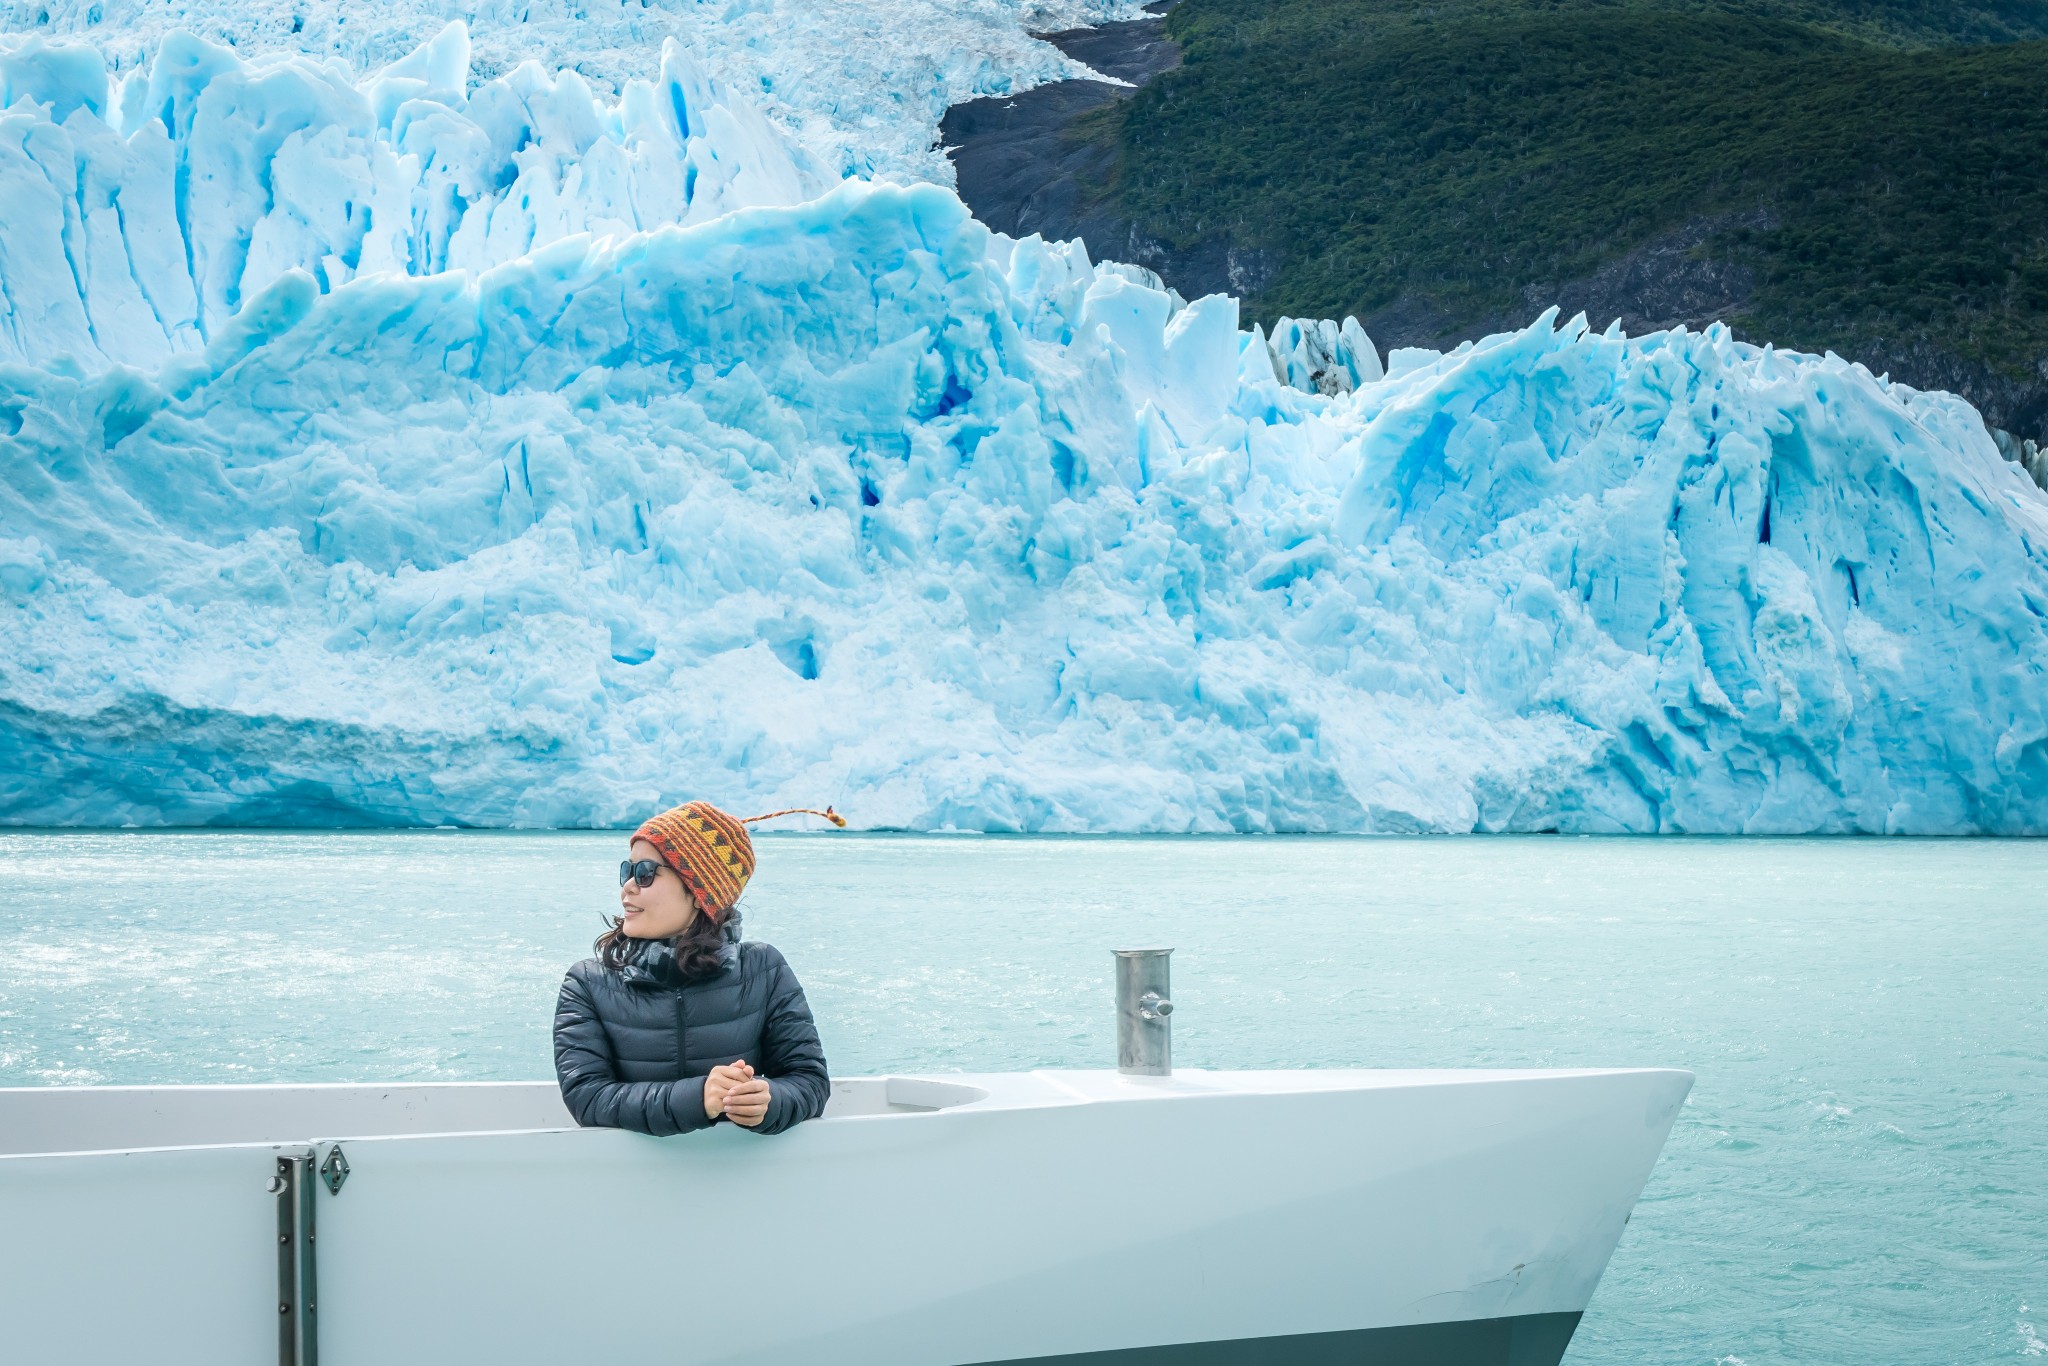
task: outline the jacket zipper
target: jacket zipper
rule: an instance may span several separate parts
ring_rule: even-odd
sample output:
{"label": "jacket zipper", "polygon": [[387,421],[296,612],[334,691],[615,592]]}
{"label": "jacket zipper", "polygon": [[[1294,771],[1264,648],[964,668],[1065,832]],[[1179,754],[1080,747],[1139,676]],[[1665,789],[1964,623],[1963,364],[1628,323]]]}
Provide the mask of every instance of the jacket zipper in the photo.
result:
{"label": "jacket zipper", "polygon": [[676,987],[676,1075],[681,1075],[689,1055],[682,1048],[682,987]]}

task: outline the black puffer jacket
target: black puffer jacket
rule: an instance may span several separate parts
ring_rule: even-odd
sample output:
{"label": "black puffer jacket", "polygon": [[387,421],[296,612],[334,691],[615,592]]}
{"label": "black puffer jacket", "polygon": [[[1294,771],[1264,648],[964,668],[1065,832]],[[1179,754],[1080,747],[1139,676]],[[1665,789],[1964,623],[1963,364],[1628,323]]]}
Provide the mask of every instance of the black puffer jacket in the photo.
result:
{"label": "black puffer jacket", "polygon": [[772,945],[756,942],[726,942],[718,972],[686,981],[679,976],[667,941],[635,941],[632,958],[621,971],[608,970],[594,957],[570,968],[560,994],[555,1024],[555,1051],[558,1076],[567,1107],[580,1126],[623,1128],[654,1135],[670,1135],[710,1127],[703,1103],[703,1079],[712,1067],[743,1059],[770,1082],[770,1107],[756,1133],[775,1134],[822,1113],[830,1088],[824,1055],[804,993],[788,963]]}

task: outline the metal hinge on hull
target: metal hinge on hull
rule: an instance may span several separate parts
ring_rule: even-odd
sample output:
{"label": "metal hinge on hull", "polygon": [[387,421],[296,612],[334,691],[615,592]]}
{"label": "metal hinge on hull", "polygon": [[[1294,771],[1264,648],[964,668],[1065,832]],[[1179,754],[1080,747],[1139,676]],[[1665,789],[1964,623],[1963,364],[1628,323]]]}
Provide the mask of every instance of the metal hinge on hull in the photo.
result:
{"label": "metal hinge on hull", "polygon": [[279,1366],[318,1366],[316,1244],[316,1191],[321,1181],[337,1196],[350,1170],[339,1145],[334,1145],[316,1171],[314,1149],[278,1155],[268,1188],[275,1198],[278,1265]]}
{"label": "metal hinge on hull", "polygon": [[315,1203],[316,1181],[313,1152],[309,1150],[300,1153],[279,1155],[269,1187],[276,1200],[278,1264],[279,1366],[317,1366],[317,1284],[315,1254]]}

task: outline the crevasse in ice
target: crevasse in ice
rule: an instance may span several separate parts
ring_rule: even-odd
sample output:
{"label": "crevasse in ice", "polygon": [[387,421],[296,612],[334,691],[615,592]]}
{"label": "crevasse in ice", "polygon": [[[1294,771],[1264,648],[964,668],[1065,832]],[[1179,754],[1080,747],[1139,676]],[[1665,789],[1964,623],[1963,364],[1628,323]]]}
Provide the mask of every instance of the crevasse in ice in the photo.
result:
{"label": "crevasse in ice", "polygon": [[[1719,328],[1627,338],[1554,319],[1450,353],[1376,353],[1357,330],[1302,323],[1247,333],[1228,297],[1182,304],[1129,268],[1090,263],[1078,247],[992,236],[943,188],[845,184],[814,200],[559,237],[473,270],[335,270],[288,251],[194,342],[112,365],[105,343],[51,345],[0,368],[0,821],[46,823],[330,822],[618,825],[685,794],[746,806],[835,800],[864,826],[1043,830],[2041,831],[2048,828],[2048,504],[1958,399],[1892,385],[1846,363],[1740,345]],[[100,114],[45,101],[9,109],[53,133]]]}

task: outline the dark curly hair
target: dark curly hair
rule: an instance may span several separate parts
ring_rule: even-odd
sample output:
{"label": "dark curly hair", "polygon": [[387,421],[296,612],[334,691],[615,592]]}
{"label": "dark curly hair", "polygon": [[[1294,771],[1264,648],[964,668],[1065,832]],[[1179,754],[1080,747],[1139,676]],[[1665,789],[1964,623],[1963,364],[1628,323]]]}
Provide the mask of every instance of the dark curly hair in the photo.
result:
{"label": "dark curly hair", "polygon": [[[719,970],[721,948],[727,940],[736,941],[740,938],[741,910],[736,904],[716,918],[700,913],[694,916],[685,930],[668,940],[678,973],[687,980],[708,976]],[[634,939],[623,932],[623,917],[605,916],[608,928],[594,941],[593,952],[607,970],[619,971],[627,964]]]}

